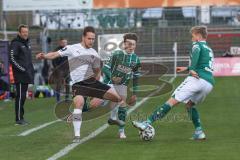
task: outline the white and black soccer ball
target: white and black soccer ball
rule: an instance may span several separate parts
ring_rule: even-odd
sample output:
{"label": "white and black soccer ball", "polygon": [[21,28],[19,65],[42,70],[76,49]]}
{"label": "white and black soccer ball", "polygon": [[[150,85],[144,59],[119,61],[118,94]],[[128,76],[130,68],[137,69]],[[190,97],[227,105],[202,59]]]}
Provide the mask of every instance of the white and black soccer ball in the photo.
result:
{"label": "white and black soccer ball", "polygon": [[155,135],[155,129],[150,125],[148,125],[146,129],[143,131],[139,131],[139,135],[141,139],[145,141],[149,141],[153,139]]}

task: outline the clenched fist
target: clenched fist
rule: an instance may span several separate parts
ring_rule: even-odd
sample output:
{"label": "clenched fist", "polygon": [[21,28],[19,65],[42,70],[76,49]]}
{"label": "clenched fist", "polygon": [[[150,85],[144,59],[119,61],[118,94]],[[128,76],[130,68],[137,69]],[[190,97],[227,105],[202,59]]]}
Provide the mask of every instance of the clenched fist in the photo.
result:
{"label": "clenched fist", "polygon": [[44,59],[45,57],[44,58],[44,53],[39,53],[36,55],[36,59]]}
{"label": "clenched fist", "polygon": [[113,84],[120,84],[122,80],[122,78],[120,77],[112,77],[112,80]]}

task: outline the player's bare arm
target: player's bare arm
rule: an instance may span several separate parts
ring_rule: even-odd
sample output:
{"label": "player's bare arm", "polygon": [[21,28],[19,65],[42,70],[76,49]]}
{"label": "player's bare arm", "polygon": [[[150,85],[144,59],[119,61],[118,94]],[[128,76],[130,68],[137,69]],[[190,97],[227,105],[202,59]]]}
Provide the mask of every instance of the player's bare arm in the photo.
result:
{"label": "player's bare arm", "polygon": [[100,80],[101,74],[101,69],[99,68],[94,68],[93,67],[94,77],[96,80]]}
{"label": "player's bare arm", "polygon": [[60,55],[57,51],[55,52],[50,52],[46,54],[44,53],[39,53],[36,55],[36,59],[46,59],[50,60],[54,59],[61,56]]}

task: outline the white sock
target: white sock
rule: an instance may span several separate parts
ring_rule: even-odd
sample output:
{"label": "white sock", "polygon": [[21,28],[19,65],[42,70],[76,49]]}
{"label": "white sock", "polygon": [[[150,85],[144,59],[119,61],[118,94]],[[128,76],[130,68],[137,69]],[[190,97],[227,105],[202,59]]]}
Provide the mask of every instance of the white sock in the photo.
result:
{"label": "white sock", "polygon": [[73,114],[73,124],[75,136],[79,136],[80,138],[80,131],[82,120],[81,118],[82,114],[82,110],[80,109],[74,109]]}
{"label": "white sock", "polygon": [[116,120],[117,120],[118,108],[118,106],[114,107],[111,111],[110,116],[111,119]]}

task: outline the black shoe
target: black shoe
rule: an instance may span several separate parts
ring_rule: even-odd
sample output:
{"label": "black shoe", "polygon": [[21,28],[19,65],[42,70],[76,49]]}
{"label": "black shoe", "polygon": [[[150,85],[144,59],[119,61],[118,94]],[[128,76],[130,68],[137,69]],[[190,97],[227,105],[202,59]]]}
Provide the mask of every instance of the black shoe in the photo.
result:
{"label": "black shoe", "polygon": [[114,125],[123,126],[125,125],[125,122],[121,120],[116,120],[109,118],[108,121],[109,126],[110,125]]}
{"label": "black shoe", "polygon": [[15,125],[23,125],[21,126],[29,125],[29,123],[23,119],[21,120],[16,121]]}
{"label": "black shoe", "polygon": [[80,136],[75,136],[72,142],[75,143],[80,143]]}

